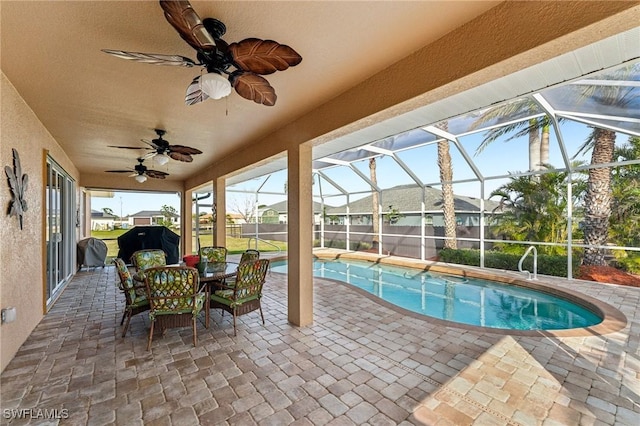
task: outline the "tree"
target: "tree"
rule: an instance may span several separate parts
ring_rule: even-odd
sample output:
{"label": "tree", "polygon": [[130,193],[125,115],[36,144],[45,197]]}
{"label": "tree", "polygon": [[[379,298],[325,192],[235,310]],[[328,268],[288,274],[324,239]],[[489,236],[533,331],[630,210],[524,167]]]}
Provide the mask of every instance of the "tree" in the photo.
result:
{"label": "tree", "polygon": [[[633,164],[616,168],[612,172],[612,211],[609,222],[611,239],[618,245],[636,247],[640,246],[640,202],[640,164]],[[614,155],[617,161],[640,160],[640,137],[630,137],[628,144],[615,150]]]}
{"label": "tree", "polygon": [[[611,239],[617,246],[640,247],[640,164],[631,164],[615,168],[612,173],[612,208],[609,232]],[[617,266],[634,274],[640,274],[640,252],[617,250],[612,253],[616,258]],[[640,137],[630,137],[628,145],[616,149],[614,154],[618,161],[640,160]]]}
{"label": "tree", "polygon": [[257,202],[254,197],[245,196],[240,201],[236,198],[233,199],[230,204],[232,212],[238,213],[246,223],[255,223],[256,209]]}
{"label": "tree", "polygon": [[[612,208],[612,174],[611,167],[593,167],[588,170],[588,185],[585,200],[584,238],[586,246],[582,265],[606,265],[603,246],[607,244],[609,233],[609,224]],[[577,84],[572,86],[577,93],[579,101],[585,102],[587,99],[598,106],[623,109],[635,102],[637,96],[632,87],[585,82],[584,84]],[[576,154],[576,156],[591,148],[591,166],[610,163],[614,160],[616,132],[610,130],[593,126],[593,130]],[[640,64],[635,64],[617,70],[613,73],[618,80],[625,80],[637,73],[640,68]]]}
{"label": "tree", "polygon": [[[445,139],[440,139],[437,143],[437,160],[439,168],[440,181],[442,186],[442,204],[444,227],[444,234],[445,238],[443,247],[450,249],[457,249],[456,221],[455,216],[455,205],[452,179],[453,181],[453,169],[451,157],[449,149],[449,141]],[[448,132],[448,121],[444,121],[435,126],[440,129]]]}
{"label": "tree", "polygon": [[[550,119],[546,115],[541,117],[537,117],[503,126],[492,129],[486,132],[483,140],[476,150],[476,155],[483,151],[489,144],[507,135],[513,134],[504,141],[509,141],[527,135],[529,140],[529,170],[534,171],[543,169],[549,162]],[[524,110],[533,113],[538,112],[539,108],[537,104],[528,98],[523,98],[488,110],[477,119],[471,127],[472,129],[501,118],[514,116]]]}
{"label": "tree", "polygon": [[[612,194],[611,179],[611,167],[600,167],[598,168],[590,168],[588,172],[588,188],[585,200],[584,238],[586,246],[583,261],[583,265],[606,265],[604,257],[604,250],[600,246],[606,244],[608,239],[609,220],[611,215]],[[616,134],[610,130],[595,128],[589,138],[593,146],[591,158],[591,165],[610,163],[613,159]]]}
{"label": "tree", "polygon": [[[572,192],[573,199],[569,201],[567,190],[567,172],[552,172],[540,175],[538,179],[531,179],[527,176],[514,177],[507,183],[492,192],[490,197],[500,197],[500,204],[498,208],[503,214],[493,216],[494,225],[493,230],[515,241],[532,241],[558,243],[566,242],[568,231],[568,224],[567,213],[568,205],[581,197],[584,192],[584,185],[580,182],[575,182]],[[539,251],[546,254],[566,254],[566,249],[556,246],[540,246]],[[523,246],[502,245],[505,251],[520,253],[524,252]]]}
{"label": "tree", "polygon": [[384,218],[387,223],[392,225],[397,223],[400,218],[404,217],[404,215],[400,212],[398,208],[393,207],[393,205],[389,205],[389,209],[388,211],[384,216]]}
{"label": "tree", "polygon": [[177,211],[174,207],[167,205],[163,205],[160,210],[163,217],[158,224],[162,226],[169,227],[173,227],[174,223],[172,219],[178,216]]}
{"label": "tree", "polygon": [[[372,221],[373,227],[372,248],[377,249],[379,245],[379,233],[380,229],[379,224],[380,213],[379,208],[379,195],[378,191],[372,188]],[[370,178],[371,182],[377,186],[376,161],[376,157],[369,158],[369,164]]]}

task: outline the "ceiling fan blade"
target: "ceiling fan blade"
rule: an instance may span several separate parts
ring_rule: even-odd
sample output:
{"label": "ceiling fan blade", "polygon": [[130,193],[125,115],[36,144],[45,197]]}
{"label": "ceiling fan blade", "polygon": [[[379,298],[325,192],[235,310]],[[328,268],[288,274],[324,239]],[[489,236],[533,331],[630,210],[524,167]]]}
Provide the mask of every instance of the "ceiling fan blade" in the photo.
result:
{"label": "ceiling fan blade", "polygon": [[210,98],[203,90],[202,92],[200,81],[200,76],[196,76],[186,90],[185,103],[187,105],[194,105]]}
{"label": "ceiling fan blade", "polygon": [[142,157],[141,156],[142,160],[145,160],[153,157],[157,155],[158,153],[155,151],[153,151],[146,154]]}
{"label": "ceiling fan blade", "polygon": [[130,169],[126,170],[108,170],[104,172],[115,173],[130,173],[133,171]]}
{"label": "ceiling fan blade", "polygon": [[258,74],[265,75],[284,70],[292,66],[296,66],[302,61],[302,57],[292,48],[288,45],[284,45],[272,40],[263,40],[255,38],[248,38],[237,43],[233,43],[228,46],[234,61],[241,69]]}
{"label": "ceiling fan blade", "polygon": [[145,173],[148,177],[156,179],[166,179],[164,178],[169,174],[161,171],[152,170],[148,169]]}
{"label": "ceiling fan blade", "polygon": [[214,39],[204,26],[202,21],[188,1],[184,0],[180,1],[176,0],[162,0],[160,4],[167,20],[177,31],[184,40],[196,50],[202,50],[206,51],[215,50],[216,44]]}
{"label": "ceiling fan blade", "polygon": [[231,83],[239,95],[254,102],[268,106],[274,106],[277,99],[274,88],[270,85],[266,79],[256,74],[249,72],[234,72],[230,77]]}
{"label": "ceiling fan blade", "polygon": [[175,160],[183,162],[187,162],[189,163],[193,161],[193,159],[191,155],[178,152],[169,152],[169,157]]}
{"label": "ceiling fan blade", "polygon": [[108,147],[118,148],[121,149],[126,149],[139,150],[150,149],[145,147],[140,147],[122,146],[118,146],[108,145]]}
{"label": "ceiling fan blade", "polygon": [[155,142],[144,139],[141,139],[142,142],[150,146],[152,148],[146,148],[146,147],[143,149],[151,149],[156,150],[161,147],[156,144]]}
{"label": "ceiling fan blade", "polygon": [[170,152],[175,152],[183,154],[190,155],[203,154],[201,153],[203,152],[198,149],[186,146],[180,145],[169,145],[169,148],[168,146]]}
{"label": "ceiling fan blade", "polygon": [[134,52],[130,52],[118,50],[102,49],[102,51],[106,53],[122,59],[130,60],[138,62],[160,65],[191,67],[197,65],[192,59],[178,55],[171,55],[153,54]]}

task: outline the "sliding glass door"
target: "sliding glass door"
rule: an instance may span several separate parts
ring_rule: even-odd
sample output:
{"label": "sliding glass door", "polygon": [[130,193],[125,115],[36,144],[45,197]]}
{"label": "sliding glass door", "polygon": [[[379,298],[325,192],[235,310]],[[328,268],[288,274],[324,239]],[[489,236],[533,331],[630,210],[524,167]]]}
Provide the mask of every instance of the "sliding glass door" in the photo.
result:
{"label": "sliding glass door", "polygon": [[70,278],[74,271],[76,241],[75,234],[75,183],[63,169],[49,157],[47,158],[46,172],[47,176],[46,195],[46,227],[45,231],[46,245],[46,297],[47,309],[56,298],[59,292]]}

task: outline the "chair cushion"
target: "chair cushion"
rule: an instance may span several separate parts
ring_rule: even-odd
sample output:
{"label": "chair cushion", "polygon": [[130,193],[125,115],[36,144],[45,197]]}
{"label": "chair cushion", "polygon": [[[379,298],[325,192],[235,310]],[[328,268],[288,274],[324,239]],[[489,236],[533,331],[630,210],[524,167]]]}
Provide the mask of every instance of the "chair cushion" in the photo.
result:
{"label": "chair cushion", "polygon": [[133,302],[129,305],[133,308],[141,307],[150,305],[149,300],[144,295],[140,296],[136,295],[136,298],[131,301]]}
{"label": "chair cushion", "polygon": [[166,257],[165,253],[161,250],[152,250],[148,251],[143,251],[134,253],[135,259],[135,264],[138,270],[141,271],[147,269],[151,267],[162,266],[166,265]]}
{"label": "chair cushion", "polygon": [[196,302],[194,310],[192,307],[191,302],[191,298],[167,299],[166,302],[166,306],[164,307],[156,302],[156,306],[154,310],[150,312],[150,319],[153,320],[158,315],[172,315],[184,313],[190,313],[195,316],[200,313],[203,308],[206,296],[204,293],[197,293],[195,300]]}
{"label": "chair cushion", "polygon": [[217,290],[213,293],[216,295],[223,298],[232,299],[234,291],[233,289],[225,289],[221,290]]}
{"label": "chair cushion", "polygon": [[202,247],[200,253],[201,259],[207,258],[208,262],[212,263],[219,262],[225,262],[227,255],[227,250],[222,247]]}
{"label": "chair cushion", "polygon": [[[261,294],[255,294],[251,296],[245,298],[237,299],[234,301],[231,297],[233,297],[233,290],[218,290],[210,296],[211,300],[228,306],[233,307],[239,306],[247,302],[261,298]],[[229,294],[224,292],[228,292],[230,291],[231,293],[230,297],[226,297],[218,294],[220,292],[223,294]]]}

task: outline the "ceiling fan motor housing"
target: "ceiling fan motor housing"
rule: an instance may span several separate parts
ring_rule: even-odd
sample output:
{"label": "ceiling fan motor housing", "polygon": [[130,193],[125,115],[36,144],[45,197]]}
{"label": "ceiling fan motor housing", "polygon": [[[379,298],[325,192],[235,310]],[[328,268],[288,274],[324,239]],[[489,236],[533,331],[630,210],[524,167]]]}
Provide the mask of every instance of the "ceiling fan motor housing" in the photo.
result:
{"label": "ceiling fan motor housing", "polygon": [[218,20],[214,18],[203,18],[203,24],[205,28],[211,35],[215,39],[220,39],[226,32],[226,28],[225,24]]}

